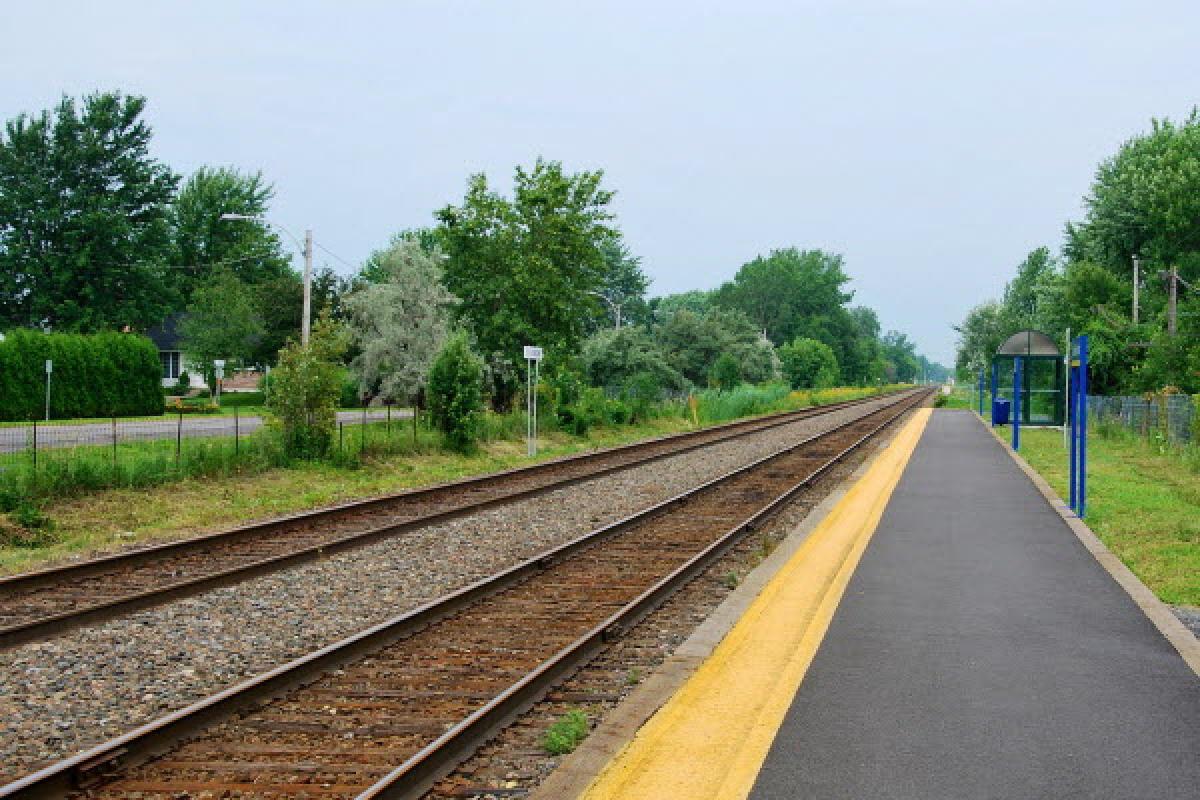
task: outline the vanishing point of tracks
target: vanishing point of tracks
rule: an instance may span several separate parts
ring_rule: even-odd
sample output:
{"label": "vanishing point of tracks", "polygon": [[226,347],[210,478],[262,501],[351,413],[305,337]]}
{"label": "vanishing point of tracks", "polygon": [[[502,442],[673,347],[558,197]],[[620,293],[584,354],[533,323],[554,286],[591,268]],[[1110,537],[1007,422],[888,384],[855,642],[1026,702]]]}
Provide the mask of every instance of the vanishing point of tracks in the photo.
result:
{"label": "vanishing point of tracks", "polygon": [[90,624],[348,549],[366,545],[386,537],[710,445],[875,400],[868,398],[734,423],[484,476],[357,502],[30,573],[0,578],[0,648],[35,640],[84,624]]}
{"label": "vanishing point of tracks", "polygon": [[91,798],[270,797],[416,797],[496,731],[683,585],[803,488],[929,394],[920,392],[903,396],[888,406],[809,438],[627,518],[587,534],[486,579],[220,693],[0,789],[0,798],[62,796],[83,788]]}

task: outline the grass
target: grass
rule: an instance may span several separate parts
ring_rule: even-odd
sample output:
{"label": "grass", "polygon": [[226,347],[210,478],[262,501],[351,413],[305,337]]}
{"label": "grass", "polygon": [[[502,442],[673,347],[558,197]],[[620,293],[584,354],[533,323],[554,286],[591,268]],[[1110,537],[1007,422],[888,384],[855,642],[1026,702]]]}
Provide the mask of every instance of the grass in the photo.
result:
{"label": "grass", "polygon": [[[21,462],[0,471],[0,509],[14,512],[0,517],[0,574],[26,570],[47,562],[116,548],[141,541],[179,537],[304,510],[530,464],[525,451],[525,421],[522,413],[484,415],[479,448],[467,455],[444,450],[439,435],[422,425],[414,438],[410,418],[345,427],[341,455],[322,462],[289,462],[261,433],[243,437],[239,454],[229,438],[184,440],[181,462],[176,464],[173,441],[125,443],[118,446],[116,471],[112,466],[112,449],[106,446],[40,453],[37,474]],[[673,404],[660,415],[632,425],[597,426],[581,437],[554,430],[550,419],[543,419],[537,461],[690,430],[696,427],[685,404]],[[763,413],[817,403],[824,404],[874,393],[874,389],[839,389],[782,393],[774,389],[739,407]],[[35,503],[46,524],[35,528],[25,507]],[[721,401],[716,408],[725,414],[739,404]]]}
{"label": "grass", "polygon": [[557,719],[546,731],[543,736],[542,745],[546,752],[552,755],[562,755],[572,752],[586,737],[589,731],[589,724],[587,716],[582,710],[574,709]]}
{"label": "grass", "polygon": [[[1162,449],[1120,428],[1101,425],[1089,435],[1087,523],[1103,542],[1163,601],[1171,604],[1200,606],[1200,459],[1186,452]],[[1022,431],[1021,454],[1064,499],[1068,492],[1067,458],[1060,429],[1026,429]]]}
{"label": "grass", "polygon": [[974,387],[956,386],[952,390],[949,395],[945,395],[943,400],[939,406],[950,409],[957,409],[978,410],[977,399]]}

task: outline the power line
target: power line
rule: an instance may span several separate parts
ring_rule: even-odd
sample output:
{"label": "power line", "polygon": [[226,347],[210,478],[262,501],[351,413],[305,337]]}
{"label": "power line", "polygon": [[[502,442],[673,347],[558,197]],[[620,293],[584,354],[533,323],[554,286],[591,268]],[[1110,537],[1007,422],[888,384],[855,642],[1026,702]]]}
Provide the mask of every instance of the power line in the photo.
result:
{"label": "power line", "polygon": [[324,251],[324,252],[352,270],[358,271],[358,267],[352,264],[348,261],[330,250],[319,242],[314,242],[315,246]]}

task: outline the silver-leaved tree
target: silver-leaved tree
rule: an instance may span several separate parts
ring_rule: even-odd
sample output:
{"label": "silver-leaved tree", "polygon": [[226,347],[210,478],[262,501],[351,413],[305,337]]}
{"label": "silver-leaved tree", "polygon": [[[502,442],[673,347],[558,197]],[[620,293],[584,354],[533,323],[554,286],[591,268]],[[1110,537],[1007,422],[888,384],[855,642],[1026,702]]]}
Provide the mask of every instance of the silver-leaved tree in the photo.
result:
{"label": "silver-leaved tree", "polygon": [[412,401],[426,381],[430,366],[447,338],[450,328],[450,316],[457,299],[442,284],[441,252],[411,240],[396,237],[386,249],[373,255],[371,262],[377,282],[370,283],[352,293],[346,300],[349,325],[359,352],[351,364],[362,394],[379,397],[388,402]]}

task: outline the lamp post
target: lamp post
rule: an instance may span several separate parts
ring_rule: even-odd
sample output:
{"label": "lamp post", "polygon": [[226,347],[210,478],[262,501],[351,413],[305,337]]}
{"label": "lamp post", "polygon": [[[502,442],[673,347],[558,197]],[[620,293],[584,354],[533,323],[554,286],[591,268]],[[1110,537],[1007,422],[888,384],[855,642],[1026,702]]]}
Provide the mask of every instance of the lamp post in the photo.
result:
{"label": "lamp post", "polygon": [[310,337],[311,319],[311,291],[313,242],[311,229],[306,229],[303,245],[297,237],[284,227],[260,217],[234,213],[224,213],[218,219],[223,221],[232,220],[250,221],[278,228],[292,238],[303,253],[305,262],[303,278],[303,302],[301,332],[301,345],[307,345]]}
{"label": "lamp post", "polygon": [[617,303],[606,295],[596,291],[589,291],[588,294],[601,298],[610,306],[614,313],[615,327],[617,329],[621,328],[622,314],[621,305]]}

